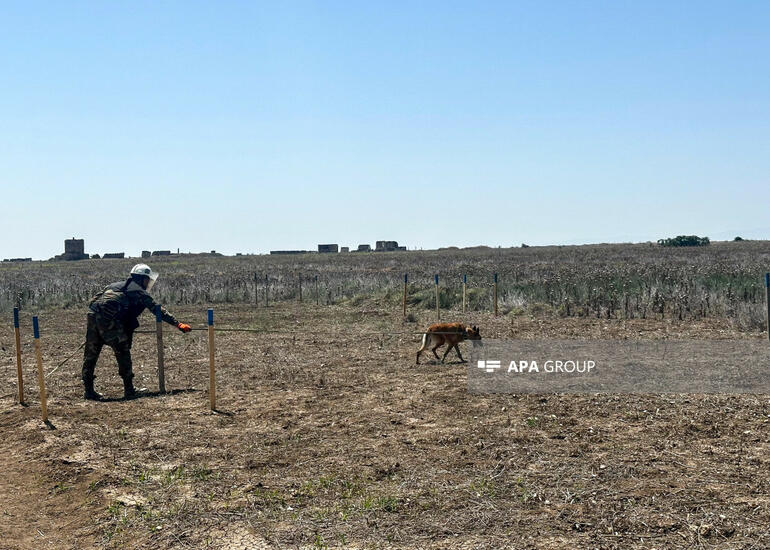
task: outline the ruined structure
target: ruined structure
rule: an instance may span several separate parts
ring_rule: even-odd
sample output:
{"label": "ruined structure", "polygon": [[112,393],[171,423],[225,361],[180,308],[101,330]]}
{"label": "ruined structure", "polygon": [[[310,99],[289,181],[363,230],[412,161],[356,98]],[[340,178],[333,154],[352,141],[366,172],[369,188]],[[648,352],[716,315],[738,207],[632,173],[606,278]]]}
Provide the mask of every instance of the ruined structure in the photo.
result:
{"label": "ruined structure", "polygon": [[371,246],[368,244],[359,244],[357,250],[359,252],[370,252],[371,250]]}
{"label": "ruined structure", "polygon": [[321,253],[337,253],[338,251],[338,244],[319,244],[318,247],[318,252]]}
{"label": "ruined structure", "polygon": [[125,258],[125,253],[123,252],[119,252],[121,253],[106,253],[103,255],[103,259],[121,259]]}
{"label": "ruined structure", "polygon": [[65,246],[64,254],[55,256],[53,260],[66,261],[72,261],[89,259],[89,255],[85,254],[84,249],[84,239],[75,239],[74,237],[71,239],[64,240]]}

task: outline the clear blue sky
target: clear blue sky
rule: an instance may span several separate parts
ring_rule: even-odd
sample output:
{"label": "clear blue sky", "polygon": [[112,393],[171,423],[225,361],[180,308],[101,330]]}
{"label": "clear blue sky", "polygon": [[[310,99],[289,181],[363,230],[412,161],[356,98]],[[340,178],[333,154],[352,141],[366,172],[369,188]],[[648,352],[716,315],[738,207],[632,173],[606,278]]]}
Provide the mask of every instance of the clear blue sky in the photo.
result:
{"label": "clear blue sky", "polygon": [[31,256],[44,259],[62,251],[64,237],[85,237],[88,253],[123,251],[135,256],[143,249],[219,250],[227,253],[313,247],[324,241],[353,246],[386,238],[413,247],[641,241],[679,234],[770,238],[770,7],[768,2],[178,2],[18,2],[0,2],[0,182],[2,202],[0,257]]}

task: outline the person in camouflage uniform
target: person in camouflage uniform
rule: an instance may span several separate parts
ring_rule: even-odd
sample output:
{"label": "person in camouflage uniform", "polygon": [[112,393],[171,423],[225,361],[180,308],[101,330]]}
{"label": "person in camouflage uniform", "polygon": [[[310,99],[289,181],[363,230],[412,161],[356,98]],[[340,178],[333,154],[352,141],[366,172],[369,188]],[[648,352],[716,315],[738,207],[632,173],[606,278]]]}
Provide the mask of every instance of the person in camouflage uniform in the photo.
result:
{"label": "person in camouflage uniform", "polygon": [[175,326],[183,332],[187,333],[191,330],[190,326],[180,322],[164,308],[155,302],[148,292],[158,277],[146,264],[139,264],[133,267],[127,280],[108,285],[91,300],[87,317],[87,328],[82,376],[85,389],[84,398],[88,400],[102,400],[103,396],[94,390],[94,370],[102,348],[105,344],[112,348],[117,360],[119,373],[124,382],[124,398],[130,399],[145,389],[137,390],[133,384],[132,362],[130,353],[134,331],[139,325],[137,318],[146,309],[153,312],[160,308],[162,320]]}

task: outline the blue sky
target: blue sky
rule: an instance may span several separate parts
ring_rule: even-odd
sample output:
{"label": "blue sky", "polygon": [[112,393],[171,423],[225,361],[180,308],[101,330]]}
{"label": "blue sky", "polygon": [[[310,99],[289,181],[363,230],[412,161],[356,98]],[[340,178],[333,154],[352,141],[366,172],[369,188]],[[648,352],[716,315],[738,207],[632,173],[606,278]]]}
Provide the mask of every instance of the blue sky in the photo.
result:
{"label": "blue sky", "polygon": [[416,247],[642,241],[681,234],[770,239],[770,3],[764,2],[128,2],[0,2],[0,181],[2,201],[0,257],[49,257],[62,251],[64,237],[85,237],[88,253],[123,251],[134,256],[144,249],[216,250],[230,253],[313,247],[323,241],[353,246],[385,239]]}

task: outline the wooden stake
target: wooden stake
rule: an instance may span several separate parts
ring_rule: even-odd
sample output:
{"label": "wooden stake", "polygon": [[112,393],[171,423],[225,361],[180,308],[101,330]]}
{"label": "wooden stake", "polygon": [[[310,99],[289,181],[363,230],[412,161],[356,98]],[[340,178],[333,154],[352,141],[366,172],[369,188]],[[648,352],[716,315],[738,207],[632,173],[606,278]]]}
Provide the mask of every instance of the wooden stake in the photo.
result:
{"label": "wooden stake", "polygon": [[163,330],[162,323],[162,315],[160,306],[158,306],[155,311],[156,321],[157,354],[158,379],[159,389],[160,393],[166,393],[165,385],[164,362]]}
{"label": "wooden stake", "polygon": [[256,272],[254,274],[254,278],[255,298],[255,307],[258,307],[258,276]]}
{"label": "wooden stake", "polygon": [[466,295],[467,279],[467,274],[464,274],[463,278],[462,295],[462,313],[465,314],[466,312],[466,299],[467,293]]}
{"label": "wooden stake", "polygon": [[265,274],[265,307],[268,307],[269,303],[268,295],[268,291],[269,281],[268,274]]}
{"label": "wooden stake", "polygon": [[216,410],[216,393],[215,370],[215,351],[214,328],[214,310],[210,308],[208,311],[208,335],[209,357],[210,366],[209,364],[210,385],[209,389],[210,407],[212,411]]}
{"label": "wooden stake", "polygon": [[314,278],[315,285],[316,303],[317,306],[320,305],[319,290],[318,279],[318,275],[315,275]]}
{"label": "wooden stake", "polygon": [[301,274],[298,275],[299,293],[299,303],[302,303],[302,278]]}
{"label": "wooden stake", "polygon": [[24,402],[23,374],[22,371],[21,344],[20,336],[19,308],[14,306],[13,313],[13,318],[15,337],[17,372],[18,396],[18,402],[23,405]]}
{"label": "wooden stake", "polygon": [[40,344],[40,335],[38,317],[33,315],[34,346],[38,372],[38,381],[39,385],[42,416],[43,423],[48,421],[47,404],[47,397],[44,378],[41,347]]}
{"label": "wooden stake", "polygon": [[496,272],[494,275],[494,281],[493,285],[494,291],[494,315],[498,317],[498,275]]}
{"label": "wooden stake", "polygon": [[439,289],[439,277],[437,273],[434,277],[435,279],[435,294],[436,308],[437,320],[440,320],[440,312]]}
{"label": "wooden stake", "polygon": [[404,278],[403,299],[403,316],[406,317],[407,297],[407,296],[408,274],[404,274]]}
{"label": "wooden stake", "polygon": [[766,291],[767,309],[767,321],[768,337],[770,340],[770,273],[766,273],[765,278]]}

